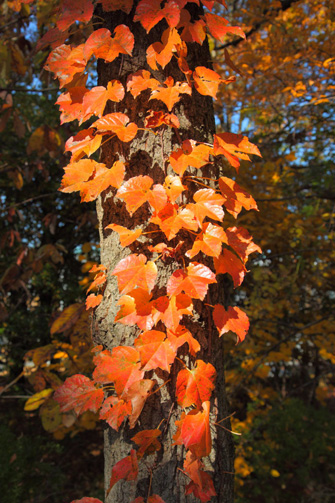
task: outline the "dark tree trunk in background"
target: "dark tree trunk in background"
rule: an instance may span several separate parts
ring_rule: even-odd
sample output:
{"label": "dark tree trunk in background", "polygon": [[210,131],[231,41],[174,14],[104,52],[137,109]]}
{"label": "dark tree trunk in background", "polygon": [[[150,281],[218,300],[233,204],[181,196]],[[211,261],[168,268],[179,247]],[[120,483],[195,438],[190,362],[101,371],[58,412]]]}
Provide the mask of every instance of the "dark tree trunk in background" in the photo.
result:
{"label": "dark tree trunk in background", "polygon": [[[172,446],[176,420],[180,418],[181,409],[174,402],[176,375],[182,367],[176,360],[168,384],[149,398],[140,417],[138,425],[131,431],[126,424],[118,433],[107,427],[105,433],[105,483],[108,490],[112,467],[116,462],[128,455],[133,444],[130,440],[139,429],[157,428],[164,417],[161,451],[156,454],[156,463],[152,478],[152,492],[160,495],[166,503],[177,503],[199,501],[191,496],[184,496],[184,489],[189,480],[178,468],[182,468],[185,451],[181,446]],[[194,89],[192,96],[184,95],[173,111],[180,120],[179,139],[171,128],[159,129],[156,135],[151,132],[140,131],[130,145],[114,139],[102,146],[102,161],[109,167],[118,159],[126,163],[127,172],[126,179],[140,175],[150,175],[156,183],[163,183],[166,175],[164,168],[166,157],[180,145],[180,140],[191,139],[211,143],[215,127],[212,99],[198,94]],[[145,224],[150,214],[147,205],[140,207],[131,218],[126,211],[124,203],[114,197],[115,191],[107,191],[99,198],[97,207],[100,231],[101,263],[109,269],[108,282],[103,301],[97,310],[95,322],[95,342],[111,350],[118,345],[130,345],[139,332],[137,328],[114,323],[119,296],[116,278],[110,274],[119,261],[130,253],[147,253],[142,243],[136,242],[128,248],[121,248],[117,234],[103,229],[112,222],[131,228]],[[127,24],[136,38],[132,57],[123,56],[108,64],[98,60],[98,85],[106,85],[111,79],[119,79],[126,88],[127,77],[140,69],[150,69],[146,62],[146,49],[152,43],[161,39],[162,32],[167,26],[163,20],[148,35],[139,23],[130,23],[134,10],[128,15],[119,11],[105,15],[99,8],[95,13],[106,20],[104,25],[98,23],[97,28],[106,27],[112,32],[117,25]],[[217,371],[216,389],[213,402],[217,420],[223,419],[229,415],[225,393],[223,340],[219,339],[217,331],[213,324],[211,314],[203,304],[195,300],[194,305],[202,310],[196,319],[188,322],[194,337],[198,339],[203,349],[197,357],[213,364]],[[218,496],[210,501],[218,503],[233,503],[233,475],[224,472],[233,472],[233,447],[231,434],[221,428],[213,426],[213,447],[211,455],[205,462],[205,469],[212,473]],[[121,104],[112,104],[105,113],[118,112],[125,113],[142,128],[148,109],[165,109],[165,105],[157,101],[148,101],[151,92],[145,91],[135,100],[128,92]],[[147,497],[149,484],[149,472],[143,469],[139,475],[138,483],[121,481],[116,484],[106,500],[107,503],[129,503],[138,496]],[[197,66],[208,66],[210,56],[207,42],[202,45],[188,44],[188,62],[191,69]],[[169,74],[177,81],[185,80],[174,59],[163,71],[150,72],[156,79],[163,83]],[[158,263],[159,277],[158,284],[153,293],[153,298],[163,294],[163,290],[159,291],[173,271],[174,262]],[[210,305],[224,300],[224,287],[218,283],[210,288]],[[197,19],[201,9],[194,4],[190,4],[189,10],[193,18]],[[176,245],[180,239],[189,240],[189,233],[179,233],[177,238],[170,242],[170,246]],[[159,385],[170,377],[162,371],[158,378]],[[154,243],[163,241],[161,233],[156,233]],[[195,185],[187,193],[197,190],[201,187]],[[229,420],[220,423],[229,429]],[[210,167],[202,172],[208,176]],[[220,175],[216,171],[215,178]]]}

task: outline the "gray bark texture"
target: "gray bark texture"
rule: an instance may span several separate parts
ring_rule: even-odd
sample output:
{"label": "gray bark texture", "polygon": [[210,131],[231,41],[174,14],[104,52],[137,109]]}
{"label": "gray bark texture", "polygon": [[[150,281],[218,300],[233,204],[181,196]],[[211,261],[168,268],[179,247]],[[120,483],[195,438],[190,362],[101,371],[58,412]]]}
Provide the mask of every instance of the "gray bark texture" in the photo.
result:
{"label": "gray bark texture", "polygon": [[[109,493],[105,503],[130,503],[140,495],[146,501],[150,484],[150,470],[152,474],[150,494],[158,494],[167,503],[192,503],[199,500],[190,495],[185,497],[185,487],[190,481],[181,471],[186,451],[180,446],[173,446],[173,436],[176,430],[175,421],[179,419],[182,411],[175,401],[175,389],[176,377],[182,366],[177,359],[169,376],[166,372],[150,373],[149,377],[157,380],[158,386],[170,379],[167,385],[149,397],[136,426],[132,429],[126,424],[117,432],[106,426],[105,433],[105,486],[108,491],[112,468],[115,463],[129,454],[134,445],[130,440],[139,430],[157,428],[163,419],[161,440],[162,449],[141,463],[138,481],[134,482],[119,481]],[[139,131],[135,139],[129,144],[113,139],[102,147],[101,161],[110,168],[117,159],[125,162],[127,170],[126,179],[140,175],[150,175],[156,183],[163,183],[166,175],[174,173],[169,171],[165,172],[166,160],[170,153],[180,145],[180,140],[191,139],[204,142],[211,142],[215,128],[212,99],[201,95],[194,90],[191,97],[185,94],[173,110],[180,120],[179,139],[171,128],[160,127],[157,135],[147,131]],[[212,424],[213,448],[210,456],[204,460],[205,468],[213,476],[217,497],[211,499],[213,503],[233,503],[233,445],[231,434],[225,429],[214,426],[215,419],[220,420],[230,415],[225,392],[223,339],[219,337],[212,320],[212,310],[203,304],[225,303],[228,299],[222,282],[211,286],[210,291],[204,302],[194,300],[196,318],[181,321],[200,343],[202,348],[197,358],[213,364],[217,372],[216,386],[212,402]],[[132,229],[144,224],[150,216],[149,206],[145,204],[130,217],[123,202],[115,197],[116,190],[105,191],[99,198],[97,206],[100,229],[101,263],[108,268],[108,281],[103,300],[95,313],[95,342],[110,350],[119,345],[131,345],[134,339],[140,333],[139,329],[114,322],[119,296],[116,277],[110,274],[119,261],[131,253],[144,253],[150,259],[144,240],[135,242],[128,248],[121,248],[117,234],[104,228],[112,222]],[[127,77],[140,69],[150,70],[146,62],[146,49],[153,42],[160,41],[163,30],[168,27],[163,20],[147,34],[140,24],[131,22],[135,7],[129,15],[120,11],[104,14],[99,7],[96,11],[99,23],[96,28],[106,27],[112,32],[117,25],[127,24],[136,38],[132,57],[122,56],[109,64],[98,60],[98,85],[106,85],[111,79],[119,79],[126,88]],[[149,109],[165,110],[165,105],[155,100],[149,101],[150,91],[145,91],[135,100],[128,92],[123,102],[110,105],[105,113],[120,112],[125,113],[140,127],[144,127],[144,118]],[[153,292],[153,299],[165,294],[164,286],[174,269],[183,267],[183,263],[169,260],[156,262],[159,272],[158,283]],[[210,55],[207,43],[202,46],[193,43],[188,45],[188,63],[191,68],[209,65]],[[186,80],[174,60],[162,71],[151,71],[154,78],[162,82],[170,75],[177,81]],[[169,246],[175,246],[183,239],[187,250],[192,242],[189,233],[181,231],[178,236],[169,242]],[[202,171],[202,176],[219,175],[222,168],[209,166]],[[202,10],[194,4],[187,4],[193,19],[197,19]],[[167,240],[162,233],[151,234],[152,245]],[[188,197],[202,186],[193,184],[186,193]],[[219,424],[230,430],[230,423],[228,419]],[[213,268],[212,262],[209,258],[205,264]],[[182,346],[179,354],[188,354]]]}

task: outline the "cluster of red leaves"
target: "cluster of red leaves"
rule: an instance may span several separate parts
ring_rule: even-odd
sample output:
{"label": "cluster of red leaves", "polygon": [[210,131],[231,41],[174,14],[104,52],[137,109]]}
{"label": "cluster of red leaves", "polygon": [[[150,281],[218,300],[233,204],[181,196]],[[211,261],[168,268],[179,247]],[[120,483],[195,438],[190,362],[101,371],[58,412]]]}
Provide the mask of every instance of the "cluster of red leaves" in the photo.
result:
{"label": "cluster of red leaves", "polygon": [[[147,48],[147,62],[150,69],[165,68],[174,55],[186,80],[176,82],[170,77],[161,83],[147,70],[142,69],[129,76],[126,89],[119,80],[111,80],[108,85],[87,89],[85,71],[88,62],[92,56],[111,62],[120,55],[131,56],[136,40],[127,25],[118,25],[112,33],[104,28],[97,29],[80,46],[72,47],[63,43],[73,22],[90,22],[93,12],[93,0],[64,0],[56,26],[42,43],[51,43],[54,48],[47,60],[46,67],[66,90],[58,99],[62,123],[78,120],[80,125],[95,115],[99,119],[67,141],[65,149],[73,155],[65,171],[60,190],[64,192],[79,192],[83,202],[93,201],[107,188],[123,204],[131,217],[142,205],[147,205],[151,215],[147,224],[161,233],[162,242],[153,246],[146,236],[148,254],[177,259],[182,242],[174,249],[166,243],[183,231],[194,235],[192,247],[186,249],[180,265],[169,278],[165,287],[165,295],[155,298],[154,294],[158,272],[155,259],[149,261],[146,255],[133,253],[122,259],[109,274],[116,277],[120,295],[115,323],[138,326],[140,332],[132,346],[116,346],[112,351],[96,348],[94,378],[77,375],[68,378],[55,394],[63,412],[73,410],[78,414],[90,410],[96,412],[116,431],[127,420],[131,429],[135,426],[146,401],[157,385],[155,378],[147,378],[146,372],[162,371],[169,373],[180,347],[186,344],[191,355],[195,357],[201,346],[182,322],[183,317],[193,315],[193,299],[205,300],[210,284],[216,283],[218,274],[231,274],[235,288],[241,284],[247,271],[246,263],[250,254],[260,250],[246,230],[239,227],[223,228],[224,208],[236,218],[242,210],[258,209],[255,200],[233,180],[223,176],[193,194],[192,200],[178,204],[187,193],[189,180],[197,184],[197,170],[211,163],[214,157],[223,156],[237,171],[241,160],[250,160],[249,154],[261,155],[258,150],[245,136],[228,133],[215,134],[213,146],[186,139],[168,158],[168,173],[163,184],[156,184],[150,176],[127,177],[125,162],[117,161],[110,167],[89,158],[100,148],[104,136],[128,143],[137,136],[138,126],[124,113],[103,114],[108,101],[121,102],[127,91],[135,99],[143,92],[148,93],[148,99],[160,101],[166,108],[160,111],[149,111],[144,123],[149,131],[158,127],[179,128],[179,120],[172,111],[185,94],[191,96],[194,91],[215,99],[220,84],[233,82],[234,76],[225,81],[214,71],[201,65],[190,71],[187,61],[187,42],[203,43],[207,32],[221,42],[228,33],[244,37],[241,28],[228,26],[228,21],[208,11],[194,23],[185,7],[187,0],[141,0],[137,5],[134,18],[148,33],[164,18],[168,26],[159,39]],[[215,492],[211,476],[203,470],[202,458],[210,454],[212,445],[210,429],[210,401],[215,385],[216,371],[211,364],[198,359],[193,366],[184,365],[177,375],[175,395],[177,402],[184,411],[176,423],[175,444],[187,448],[184,471],[190,480],[185,493],[192,493],[203,502],[209,501]],[[132,439],[137,448],[113,467],[110,483],[110,489],[120,480],[136,480],[138,473],[138,462],[145,456],[161,449],[159,429],[139,431]],[[238,307],[217,304],[213,309],[213,319],[220,336],[230,331],[236,334],[238,343],[243,341],[249,327],[247,315]],[[94,308],[99,305],[107,278],[104,265],[92,270],[96,275],[88,291],[100,291],[99,295],[89,294],[86,308]],[[129,229],[112,222],[106,228],[118,233],[121,246],[126,247],[144,237],[145,221],[140,229]],[[98,0],[106,12],[121,10],[129,15],[133,5],[133,0]],[[201,263],[202,256],[213,257],[213,269]],[[164,503],[158,495],[150,495],[146,503]],[[200,0],[209,11],[213,10],[214,0]],[[84,498],[80,503],[98,503],[94,498]],[[145,503],[141,496],[132,503]],[[156,331],[157,322],[165,329]],[[105,390],[114,391],[106,397]]]}

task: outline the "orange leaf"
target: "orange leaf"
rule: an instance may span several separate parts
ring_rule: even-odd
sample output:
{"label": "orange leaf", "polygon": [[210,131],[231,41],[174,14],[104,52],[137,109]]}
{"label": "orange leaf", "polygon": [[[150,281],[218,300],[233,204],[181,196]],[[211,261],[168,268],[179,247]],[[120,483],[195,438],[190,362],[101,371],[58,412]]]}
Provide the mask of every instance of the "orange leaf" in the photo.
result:
{"label": "orange leaf", "polygon": [[95,31],[90,35],[85,44],[84,53],[86,60],[89,60],[93,54],[97,59],[101,58],[108,62],[111,62],[119,56],[119,54],[126,54],[131,56],[134,45],[134,37],[128,26],[124,25],[118,25],[114,30],[114,38],[111,37],[111,33],[108,29],[104,28]]}
{"label": "orange leaf", "polygon": [[148,32],[158,23],[165,18],[169,26],[173,28],[177,26],[179,22],[180,16],[180,9],[177,3],[173,1],[168,1],[164,8],[161,8],[161,0],[140,0],[135,12],[134,21],[140,21],[144,29]]}
{"label": "orange leaf", "polygon": [[138,475],[138,463],[135,449],[131,451],[130,455],[124,458],[114,465],[111,476],[109,488],[107,492],[107,495],[115,484],[120,480],[124,480],[129,481],[136,480]]}
{"label": "orange leaf", "polygon": [[190,354],[194,357],[201,348],[199,342],[192,336],[191,332],[184,327],[179,325],[174,331],[167,329],[167,336],[172,346],[176,350],[184,344],[187,343],[189,347]]}
{"label": "orange leaf", "polygon": [[205,22],[201,19],[195,21],[191,24],[191,16],[189,12],[185,9],[181,10],[180,22],[178,28],[184,27],[181,33],[181,39],[185,42],[195,42],[202,45],[206,37]]}
{"label": "orange leaf", "polygon": [[257,155],[261,157],[259,150],[255,145],[249,142],[248,138],[242,135],[230,133],[222,133],[220,134],[214,135],[214,155],[224,155],[231,165],[232,165],[237,171],[240,165],[239,159],[250,160],[249,154],[253,154]]}
{"label": "orange leaf", "polygon": [[118,430],[125,418],[131,414],[132,410],[131,402],[127,401],[127,402],[114,396],[112,396],[105,399],[102,406],[99,416],[100,419],[105,419],[108,424],[115,430],[118,431]]}
{"label": "orange leaf", "polygon": [[166,192],[170,200],[173,204],[183,191],[187,190],[187,187],[186,187],[182,184],[181,179],[179,176],[168,175],[165,179],[164,186]]}
{"label": "orange leaf", "polygon": [[163,84],[167,87],[159,86],[152,91],[150,99],[154,99],[162,101],[167,107],[170,112],[173,107],[180,99],[180,94],[187,94],[191,95],[192,91],[190,86],[185,82],[176,82],[174,85],[174,80],[172,77],[168,77]]}
{"label": "orange leaf", "polygon": [[124,175],[125,171],[125,165],[120,161],[116,161],[110,169],[105,167],[97,169],[93,179],[86,182],[82,184],[81,191],[81,202],[89,202],[95,200],[101,192],[111,187],[119,187],[123,180]]}
{"label": "orange leaf", "polygon": [[162,38],[162,42],[156,42],[148,47],[147,52],[147,62],[150,67],[154,70],[158,70],[157,63],[163,68],[169,63],[173,55],[173,53],[177,51],[177,46],[182,44],[182,41],[179,35],[177,30],[174,28],[169,28],[163,32]]}
{"label": "orange leaf", "polygon": [[156,382],[152,380],[148,379],[143,379],[134,383],[127,391],[125,395],[125,399],[130,400],[132,405],[132,414],[128,417],[130,429],[134,427],[147,399],[152,388]]}
{"label": "orange leaf", "polygon": [[125,227],[115,224],[111,224],[107,226],[106,225],[105,229],[111,229],[115,231],[119,234],[120,242],[121,246],[126,247],[130,245],[132,243],[137,240],[137,239],[142,233],[142,229],[130,230]]}
{"label": "orange leaf", "polygon": [[222,81],[219,74],[212,70],[206,67],[200,66],[202,67],[197,67],[193,73],[194,84],[197,91],[201,94],[210,96],[216,99],[216,95],[218,91],[219,86]]}
{"label": "orange leaf", "polygon": [[169,241],[170,240],[173,239],[179,231],[179,230],[183,228],[195,231],[198,229],[198,224],[194,217],[194,213],[190,210],[186,208],[182,209],[177,212],[178,205],[176,204],[167,203],[163,209],[159,213],[154,213],[150,220],[150,222],[157,224],[164,233]]}
{"label": "orange leaf", "polygon": [[176,394],[178,403],[184,408],[188,407],[195,404],[197,408],[201,407],[202,402],[210,400],[216,376],[215,368],[210,363],[206,363],[201,360],[196,360],[196,367],[192,370],[187,369],[187,368],[180,371],[177,377],[176,388]]}
{"label": "orange leaf", "polygon": [[104,295],[98,294],[99,295],[91,294],[87,297],[86,302],[86,310],[97,307],[101,302]]}
{"label": "orange leaf", "polygon": [[61,186],[59,190],[66,193],[69,193],[82,190],[84,184],[90,177],[94,175],[97,169],[106,169],[105,165],[89,159],[85,159],[73,163],[64,168],[65,173],[63,177],[61,182]]}
{"label": "orange leaf", "polygon": [[143,204],[148,201],[150,189],[153,183],[152,177],[139,175],[130,179],[126,181],[118,191],[116,196],[125,201],[127,210],[131,215]]}
{"label": "orange leaf", "polygon": [[78,415],[88,410],[95,412],[100,408],[104,398],[104,393],[102,388],[96,388],[94,382],[87,377],[80,374],[76,374],[66,379],[64,383],[56,391],[53,398],[59,403],[62,413],[73,409]]}
{"label": "orange leaf", "polygon": [[249,320],[247,316],[240,308],[236,307],[229,306],[227,312],[222,305],[218,304],[214,307],[213,317],[214,321],[217,328],[220,336],[227,332],[232,331],[237,335],[237,343],[243,341],[249,329]]}
{"label": "orange leaf", "polygon": [[152,190],[149,190],[147,195],[148,197],[148,201],[151,206],[155,211],[159,211],[163,208],[164,208],[167,202],[167,195],[165,189],[162,185],[158,184],[157,184],[153,186]]}
{"label": "orange leaf", "polygon": [[235,254],[225,248],[222,253],[218,258],[214,258],[214,265],[216,270],[216,274],[220,274],[228,273],[232,276],[234,283],[235,288],[241,285],[243,281],[245,274],[248,272],[243,263]]}
{"label": "orange leaf", "polygon": [[222,242],[227,243],[227,239],[224,231],[221,226],[214,225],[210,223],[205,223],[203,226],[202,231],[197,237],[193,244],[192,249],[187,251],[186,254],[191,259],[201,251],[209,256],[216,257],[220,255],[222,247]]}
{"label": "orange leaf", "polygon": [[110,100],[115,102],[119,102],[123,99],[125,94],[123,85],[117,80],[113,80],[108,83],[107,88],[103,86],[95,87],[85,94],[83,101],[83,114],[88,116],[95,115],[101,117],[103,114],[107,101]]}
{"label": "orange leaf", "polygon": [[150,71],[145,70],[140,70],[135,73],[130,75],[127,80],[127,89],[132,95],[135,99],[142,91],[149,89],[153,90],[154,89],[161,85],[159,81],[151,77]]}
{"label": "orange leaf", "polygon": [[173,295],[177,295],[183,291],[191,297],[203,300],[207,292],[209,284],[216,283],[215,274],[207,267],[202,264],[195,262],[189,265],[186,270],[180,269],[174,272],[168,281],[167,288],[167,292],[169,296]]}
{"label": "orange leaf", "polygon": [[226,233],[228,244],[239,256],[244,263],[246,263],[250,254],[254,252],[262,253],[261,248],[252,241],[252,237],[247,230],[241,227],[232,227],[227,229],[226,228]]}
{"label": "orange leaf", "polygon": [[150,128],[155,128],[160,126],[163,124],[167,125],[168,127],[179,128],[180,126],[179,120],[175,114],[171,114],[165,113],[161,111],[155,111],[151,110],[149,114],[145,118],[145,127]]}
{"label": "orange leaf", "polygon": [[142,370],[145,371],[155,370],[157,367],[170,373],[170,366],[174,361],[176,354],[170,343],[166,338],[166,334],[162,332],[154,330],[143,332],[134,342],[134,346],[138,349],[141,358]]}
{"label": "orange leaf", "polygon": [[82,44],[73,49],[69,45],[63,44],[52,51],[49,56],[44,67],[47,70],[54,73],[56,78],[58,78],[60,83],[60,89],[71,82],[76,74],[84,72],[86,65],[86,60],[84,56],[84,44]]}
{"label": "orange leaf", "polygon": [[76,135],[69,138],[65,145],[65,150],[73,152],[72,153],[71,163],[80,159],[85,154],[89,157],[99,148],[102,140],[102,135],[96,134],[94,129],[86,129],[81,131]]}
{"label": "orange leaf", "polygon": [[177,174],[182,175],[189,166],[200,168],[209,163],[209,156],[212,151],[212,148],[206,145],[202,144],[197,145],[194,140],[186,140],[182,142],[182,147],[170,155],[169,160],[172,167]]}
{"label": "orange leaf", "polygon": [[206,13],[203,17],[205,20],[208,28],[212,36],[217,39],[221,42],[224,42],[225,37],[227,33],[231,33],[245,39],[246,37],[244,31],[239,27],[234,27],[228,26],[228,21],[221,16],[215,15],[217,14]]}
{"label": "orange leaf", "polygon": [[224,216],[224,212],[222,207],[224,200],[222,196],[218,194],[212,189],[201,189],[195,193],[193,197],[197,204],[188,204],[187,208],[191,210],[194,214],[200,225],[206,216],[217,221],[222,221]]}
{"label": "orange leaf", "polygon": [[171,298],[165,297],[161,297],[152,302],[153,307],[157,310],[157,315],[155,316],[155,320],[156,324],[160,319],[168,329],[175,330],[179,327],[179,323],[182,318],[184,314],[187,315],[192,315],[193,305],[191,299],[188,295],[180,293],[176,296],[172,294]]}
{"label": "orange leaf", "polygon": [[132,290],[137,286],[147,289],[150,292],[153,288],[155,284],[157,273],[157,268],[154,262],[150,261],[147,263],[147,258],[143,255],[132,254],[121,260],[112,272],[113,275],[117,276],[120,294],[126,294]]}
{"label": "orange leaf", "polygon": [[128,325],[132,325],[137,324],[140,329],[145,330],[150,330],[153,326],[155,322],[152,313],[152,304],[150,303],[151,297],[148,291],[141,288],[136,288],[127,295],[122,296],[119,300],[117,304],[121,306],[121,307],[116,316],[114,321],[117,322]]}
{"label": "orange leaf", "polygon": [[225,201],[224,204],[229,212],[236,218],[240,212],[243,206],[247,211],[253,209],[258,210],[257,204],[254,199],[241,187],[237,183],[230,179],[222,176],[219,180],[219,185],[221,193]]}
{"label": "orange leaf", "polygon": [[161,449],[161,444],[158,440],[157,437],[161,435],[161,431],[158,429],[152,429],[150,430],[143,430],[139,432],[133,437],[130,439],[134,442],[140,447],[137,452],[138,458],[142,458],[144,454],[149,455]]}
{"label": "orange leaf", "polygon": [[129,123],[129,117],[122,113],[112,113],[104,116],[92,124],[92,127],[95,127],[101,133],[106,133],[111,132],[115,133],[120,140],[124,142],[129,142],[136,136],[138,128],[135,123]]}
{"label": "orange leaf", "polygon": [[103,383],[107,383],[114,382],[116,393],[120,396],[130,388],[135,382],[139,381],[143,378],[144,372],[140,370],[140,356],[138,352],[135,348],[126,346],[118,346],[112,350],[112,354],[107,350],[103,351],[93,358],[96,367],[93,373],[93,378],[96,382]]}

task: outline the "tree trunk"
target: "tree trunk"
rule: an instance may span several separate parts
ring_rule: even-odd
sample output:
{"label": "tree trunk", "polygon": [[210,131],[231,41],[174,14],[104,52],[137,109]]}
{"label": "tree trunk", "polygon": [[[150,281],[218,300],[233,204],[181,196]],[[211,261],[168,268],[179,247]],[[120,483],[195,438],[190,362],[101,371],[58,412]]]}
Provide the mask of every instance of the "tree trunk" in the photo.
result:
{"label": "tree trunk", "polygon": [[[149,457],[152,472],[151,493],[159,494],[165,503],[177,503],[199,501],[192,496],[185,496],[185,486],[190,480],[181,472],[185,451],[181,446],[173,446],[173,435],[176,430],[175,423],[180,417],[181,411],[175,401],[175,384],[177,374],[182,367],[176,359],[170,375],[162,370],[156,378],[159,385],[170,379],[169,383],[148,399],[135,429],[129,429],[127,424],[117,432],[106,426],[105,433],[105,486],[108,491],[112,467],[121,459],[128,455],[133,444],[130,439],[141,429],[157,428],[164,418],[161,438],[162,448],[158,453]],[[215,127],[212,99],[199,94],[194,90],[191,96],[185,95],[173,110],[180,122],[179,136],[172,128],[160,127],[157,135],[149,131],[140,131],[130,144],[114,139],[103,144],[101,161],[109,167],[117,160],[125,162],[127,169],[126,179],[140,175],[149,175],[158,183],[163,183],[169,171],[165,171],[166,160],[173,149],[180,145],[182,140],[189,139],[211,143]],[[130,217],[123,202],[115,197],[115,191],[107,191],[99,197],[97,207],[100,233],[101,263],[107,267],[109,272],[107,286],[103,300],[96,313],[95,324],[95,342],[110,350],[119,345],[129,345],[139,333],[139,329],[113,322],[118,309],[117,303],[119,296],[116,277],[110,274],[119,261],[130,253],[147,253],[147,249],[139,240],[126,248],[120,247],[118,234],[104,228],[113,222],[131,229],[143,224],[150,217],[149,206],[143,205]],[[213,410],[215,414],[212,421],[213,449],[210,457],[204,461],[206,470],[212,474],[218,496],[211,502],[229,503],[233,502],[233,445],[231,435],[224,429],[214,426],[214,419],[221,420],[229,415],[225,389],[223,341],[213,324],[211,314],[202,302],[194,300],[195,308],[202,309],[196,318],[185,323],[203,347],[196,357],[213,364],[217,372],[215,395],[213,399]],[[167,26],[163,20],[147,34],[140,24],[132,22],[134,10],[128,15],[120,11],[105,14],[99,7],[95,14],[99,16],[97,28],[106,27],[112,32],[117,25],[126,24],[135,36],[135,44],[132,57],[122,56],[109,64],[98,60],[98,85],[106,85],[111,79],[119,79],[126,88],[127,77],[140,69],[150,70],[146,61],[146,49],[152,43],[160,40],[163,31]],[[144,127],[144,118],[149,109],[165,109],[164,105],[156,101],[148,101],[151,92],[145,90],[136,100],[128,93],[120,104],[113,104],[104,113],[119,112],[125,113],[140,127]],[[129,503],[139,496],[147,497],[150,484],[150,473],[144,465],[140,471],[137,483],[121,481],[114,486],[106,499],[106,503]],[[208,66],[210,55],[207,41],[201,46],[196,43],[188,44],[188,62],[191,69],[197,66]],[[176,263],[156,261],[159,272],[158,286],[154,289],[153,298],[163,294],[159,291],[172,273]],[[178,82],[186,79],[173,60],[163,71],[151,71],[153,77],[163,83],[169,74]],[[223,283],[213,285],[205,302],[212,304],[223,300],[224,294]],[[182,232],[168,244],[173,247],[181,240],[190,241],[189,233]],[[197,19],[202,10],[193,3],[187,5],[193,19]],[[163,241],[161,233],[150,235],[154,244]],[[188,195],[201,187],[195,185],[188,190]],[[219,424],[230,429],[229,419]],[[203,171],[204,176],[210,175],[210,167]],[[220,175],[216,171],[215,179]],[[104,24],[100,24],[103,16]]]}

